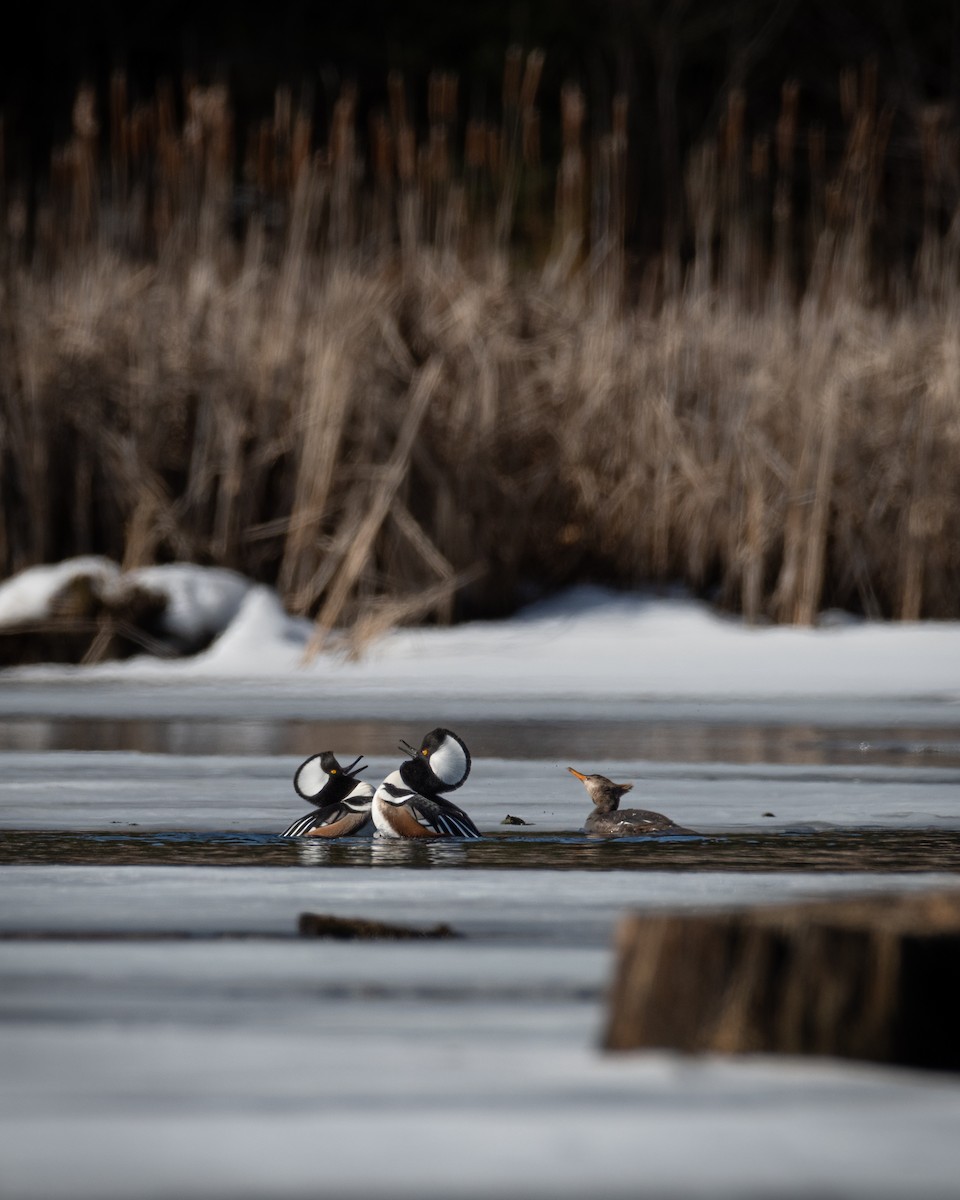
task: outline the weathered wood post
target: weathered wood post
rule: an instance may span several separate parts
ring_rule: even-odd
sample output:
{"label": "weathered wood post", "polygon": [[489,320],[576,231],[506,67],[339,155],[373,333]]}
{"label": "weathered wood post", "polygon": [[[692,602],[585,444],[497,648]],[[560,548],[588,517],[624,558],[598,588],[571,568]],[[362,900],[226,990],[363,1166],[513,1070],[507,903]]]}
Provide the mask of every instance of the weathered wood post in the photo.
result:
{"label": "weathered wood post", "polygon": [[625,916],[617,931],[617,962],[603,1046],[611,1050],[661,1047],[685,1051],[748,1052],[827,1055],[960,1071],[960,890],[906,896],[900,895],[758,907],[709,913],[673,912]]}

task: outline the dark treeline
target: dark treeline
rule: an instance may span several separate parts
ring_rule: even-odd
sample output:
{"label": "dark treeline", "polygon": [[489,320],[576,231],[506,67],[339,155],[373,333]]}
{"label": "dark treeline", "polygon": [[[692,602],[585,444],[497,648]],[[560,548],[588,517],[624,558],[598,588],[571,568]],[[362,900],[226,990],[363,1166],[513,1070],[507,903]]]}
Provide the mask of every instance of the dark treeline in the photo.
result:
{"label": "dark treeline", "polygon": [[747,134],[770,131],[775,125],[785,81],[799,84],[799,149],[812,130],[822,130],[828,157],[841,158],[847,133],[837,99],[843,69],[875,62],[879,104],[893,113],[889,165],[898,175],[888,226],[915,227],[922,185],[916,149],[923,113],[931,103],[952,108],[960,95],[960,7],[951,0],[846,0],[735,0],[719,5],[710,0],[487,0],[456,6],[436,0],[364,0],[360,3],[191,4],[174,0],[138,6],[96,1],[79,5],[25,6],[20,12],[21,34],[0,42],[0,108],[4,121],[5,174],[43,180],[52,148],[70,137],[72,100],[79,83],[90,82],[105,99],[113,71],[123,70],[132,101],[151,98],[161,81],[223,82],[229,89],[237,127],[237,163],[246,131],[271,111],[276,86],[288,86],[323,134],[345,82],[357,84],[360,137],[370,114],[385,104],[389,72],[403,72],[425,125],[426,79],[438,69],[460,75],[459,119],[497,119],[505,48],[511,44],[545,50],[541,144],[548,165],[561,153],[560,88],[569,81],[583,88],[592,124],[609,121],[611,97],[621,93],[629,99],[631,159],[626,234],[631,244],[648,249],[684,226],[684,166],[692,149],[714,134],[732,92],[745,93]]}
{"label": "dark treeline", "polygon": [[33,21],[22,56],[3,44],[0,218],[0,574],[78,554],[104,553],[130,567],[175,559],[229,566],[277,587],[289,609],[315,617],[321,631],[349,627],[357,646],[397,622],[505,613],[530,596],[586,579],[628,587],[679,582],[750,619],[811,623],[825,607],[905,619],[960,616],[960,132],[956,116],[959,10],[952,4],[803,2],[481,3],[455,14],[437,5],[296,6],[120,9],[95,4]]}

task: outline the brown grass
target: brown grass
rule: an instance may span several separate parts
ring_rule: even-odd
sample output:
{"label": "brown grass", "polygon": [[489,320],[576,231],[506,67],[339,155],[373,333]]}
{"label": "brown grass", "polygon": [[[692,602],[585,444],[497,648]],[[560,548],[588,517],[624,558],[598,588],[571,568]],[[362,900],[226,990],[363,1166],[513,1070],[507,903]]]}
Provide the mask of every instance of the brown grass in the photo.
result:
{"label": "brown grass", "polygon": [[499,126],[468,122],[460,142],[455,79],[440,75],[430,84],[430,127],[418,138],[408,118],[402,81],[391,80],[391,111],[373,118],[362,156],[354,94],[343,93],[324,146],[286,92],[245,149],[243,187],[232,185],[234,129],[225,91],[190,89],[179,124],[171,94],[131,111],[119,76],[109,101],[109,153],[103,153],[94,96],[80,93],[72,142],[54,157],[49,195],[31,212],[14,182],[4,193],[0,245],[0,571],[96,550],[132,565],[171,558],[220,563],[277,584],[290,608],[318,617],[318,643],[333,625],[351,628],[358,644],[395,622],[508,611],[522,595],[588,577],[625,586],[679,581],[750,618],[810,623],[826,605],[894,618],[960,617],[960,218],[951,210],[957,139],[931,112],[917,138],[926,185],[922,243],[912,270],[898,273],[876,254],[889,119],[876,111],[869,77],[844,80],[849,135],[843,156],[829,167],[817,131],[804,134],[808,162],[800,164],[796,90],[788,87],[774,137],[746,145],[742,98],[734,95],[716,140],[693,154],[687,172],[690,254],[625,268],[627,112],[618,98],[602,135],[587,144],[584,96],[571,86],[562,97],[563,140],[554,189],[539,158],[536,92],[542,61],[510,59]]}

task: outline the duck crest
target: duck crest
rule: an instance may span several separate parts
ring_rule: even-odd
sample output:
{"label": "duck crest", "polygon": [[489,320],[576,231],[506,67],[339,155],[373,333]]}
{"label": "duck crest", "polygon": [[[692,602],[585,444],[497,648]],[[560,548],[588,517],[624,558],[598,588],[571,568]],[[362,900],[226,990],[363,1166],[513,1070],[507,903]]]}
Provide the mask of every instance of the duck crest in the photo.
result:
{"label": "duck crest", "polygon": [[583,783],[597,811],[604,813],[611,813],[617,810],[622,796],[633,788],[633,783],[618,784],[599,774],[586,775],[569,766],[568,771]]}
{"label": "duck crest", "polygon": [[470,773],[472,761],[469,751],[460,737],[448,729],[437,727],[425,736],[419,749],[399,768],[403,781],[420,793],[429,795],[455,790],[463,785]]}
{"label": "duck crest", "polygon": [[357,765],[363,761],[360,755],[346,767],[342,767],[335,755],[330,751],[324,751],[307,759],[298,767],[293,780],[295,790],[303,799],[314,800],[323,793],[324,800],[341,798],[350,792],[357,782],[357,777],[365,768]]}

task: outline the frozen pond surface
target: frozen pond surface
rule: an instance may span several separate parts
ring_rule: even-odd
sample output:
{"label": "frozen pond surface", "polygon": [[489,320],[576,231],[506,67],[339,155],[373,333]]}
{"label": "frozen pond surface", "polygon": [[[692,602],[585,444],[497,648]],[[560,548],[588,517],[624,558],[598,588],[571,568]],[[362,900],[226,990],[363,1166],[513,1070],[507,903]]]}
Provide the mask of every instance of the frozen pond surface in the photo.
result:
{"label": "frozen pond surface", "polygon": [[[954,1196],[960,1168],[960,1078],[827,1061],[695,1059],[660,1053],[612,1057],[599,1052],[614,925],[625,909],[719,905],[960,883],[960,769],[916,739],[855,730],[837,746],[834,730],[813,729],[814,762],[802,745],[783,751],[781,762],[742,761],[740,734],[713,746],[733,761],[659,761],[627,755],[576,762],[637,783],[632,796],[711,836],[666,842],[592,843],[575,833],[587,810],[583,789],[562,770],[567,761],[478,756],[462,800],[490,839],[473,845],[289,844],[272,836],[305,807],[289,785],[296,756],[23,750],[0,753],[0,1046],[0,1152],[4,1199],[69,1197],[544,1196]],[[293,931],[302,910],[455,928],[463,937],[437,943],[343,944],[297,939]],[[371,778],[395,764],[386,754],[371,757]],[[507,811],[533,824],[514,831],[499,824]],[[394,721],[379,739],[417,731]],[[228,733],[243,746],[243,726]]]}
{"label": "frozen pond surface", "polygon": [[[9,939],[0,943],[0,1107],[6,1196],[297,1196],[352,1195],[632,1196],[640,1186],[658,1195],[950,1195],[956,1179],[960,1081],[947,1077],[827,1062],[692,1060],[658,1053],[611,1058],[598,1052],[612,926],[624,907],[697,906],[929,886],[956,880],[956,875],[657,871],[509,871],[444,867],[327,868],[315,857],[312,869],[11,866],[0,874],[0,906],[8,933],[82,932],[83,940]],[[430,925],[442,918],[466,936],[454,942],[344,946],[291,938],[297,913],[304,909]],[[147,935],[131,941],[89,940],[118,930]],[[150,940],[174,930],[197,939]],[[233,931],[240,941],[207,936]]]}
{"label": "frozen pond surface", "polygon": [[[309,628],[285,616],[265,589],[252,589],[212,649],[194,661],[10,672],[0,676],[0,1188],[4,1200],[340,1197],[831,1197],[955,1199],[960,1178],[960,1077],[824,1060],[689,1058],[664,1053],[609,1056],[599,1052],[615,922],[627,909],[724,905],[960,884],[960,626],[840,624],[820,630],[749,629],[689,602],[613,596],[586,589],[505,623],[391,634],[363,664],[324,657],[302,666]],[[396,744],[441,723],[459,730],[476,757],[460,799],[488,839],[473,845],[287,844],[274,835],[307,809],[289,783],[299,760],[321,749],[368,756],[373,780],[397,765]],[[704,837],[606,845],[577,836],[589,806],[568,765],[636,783],[628,801],[665,812]],[[462,937],[436,942],[341,944],[296,938],[297,914],[307,911],[430,926],[447,921]],[[500,824],[507,812],[530,823],[516,829]]]}
{"label": "frozen pond surface", "polygon": [[[392,871],[363,885],[340,877],[323,883],[324,907],[433,918],[439,907],[475,935],[461,943],[361,946],[303,942],[86,944],[13,942],[0,945],[3,980],[0,1099],[5,1196],[628,1196],[955,1195],[960,1087],[954,1078],[827,1062],[682,1058],[664,1053],[608,1057],[595,1050],[609,965],[605,927],[623,897],[624,878],[582,878],[470,879],[457,875],[426,889],[423,874]],[[51,890],[87,924],[104,917],[104,891],[124,903],[180,925],[224,888],[213,913],[193,918],[203,924],[245,908],[251,925],[285,927],[297,906],[317,900],[318,885],[299,885],[290,872],[206,871],[178,884],[173,871],[121,869],[101,884],[99,900],[69,875]],[[704,878],[696,898],[757,898],[820,891],[816,883]],[[629,899],[690,900],[681,880],[656,875]],[[504,913],[518,903],[525,932],[515,944],[497,944],[495,931],[511,924]],[[585,905],[588,916],[554,942],[535,935]],[[16,867],[10,874],[49,892],[54,878]],[[837,877],[821,882],[829,891],[847,886]]]}

